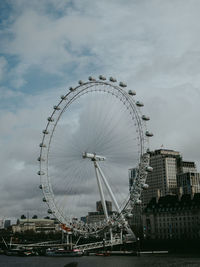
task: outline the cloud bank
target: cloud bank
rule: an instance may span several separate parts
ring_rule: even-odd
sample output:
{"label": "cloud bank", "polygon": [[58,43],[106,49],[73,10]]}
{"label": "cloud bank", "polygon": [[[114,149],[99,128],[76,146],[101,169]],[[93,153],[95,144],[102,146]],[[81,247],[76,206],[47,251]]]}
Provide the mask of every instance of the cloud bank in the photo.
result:
{"label": "cloud bank", "polygon": [[41,133],[52,110],[53,105],[57,103],[61,94],[65,93],[69,86],[76,84],[79,79],[85,79],[90,75],[97,75],[114,76],[119,80],[127,82],[129,88],[137,91],[136,99],[145,102],[144,112],[151,117],[149,129],[155,133],[151,143],[151,149],[157,149],[162,145],[166,148],[180,151],[186,160],[194,160],[199,167],[200,127],[199,123],[200,105],[200,79],[199,75],[200,63],[200,32],[199,16],[200,2],[196,0],[168,1],[153,0],[131,1],[102,1],[82,0],[68,1],[61,0],[41,1],[8,0],[1,3],[0,14],[0,110],[0,146],[1,150],[0,157],[1,178],[0,195],[1,206],[0,211],[0,216],[18,216],[27,212],[46,215],[46,208],[42,202],[42,195],[38,189],[39,179],[36,174],[38,167],[36,160],[38,156]]}

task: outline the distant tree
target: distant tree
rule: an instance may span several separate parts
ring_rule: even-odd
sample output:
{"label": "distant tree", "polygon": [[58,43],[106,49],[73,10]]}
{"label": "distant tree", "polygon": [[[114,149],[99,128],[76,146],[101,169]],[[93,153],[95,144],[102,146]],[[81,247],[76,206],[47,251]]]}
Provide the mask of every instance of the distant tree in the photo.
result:
{"label": "distant tree", "polygon": [[21,219],[26,219],[26,217],[23,213],[23,215],[21,215]]}
{"label": "distant tree", "polygon": [[37,219],[39,217],[37,215],[33,215],[32,219]]}
{"label": "distant tree", "polygon": [[51,219],[49,218],[51,217],[48,216],[44,217],[44,219]]}

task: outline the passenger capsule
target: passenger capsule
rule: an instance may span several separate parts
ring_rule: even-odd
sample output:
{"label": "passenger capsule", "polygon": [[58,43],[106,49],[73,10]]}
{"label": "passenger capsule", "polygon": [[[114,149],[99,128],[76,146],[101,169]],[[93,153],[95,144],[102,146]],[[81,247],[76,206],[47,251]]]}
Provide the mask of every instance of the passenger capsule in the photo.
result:
{"label": "passenger capsule", "polygon": [[40,157],[39,156],[37,160],[40,161],[45,161],[45,159]]}
{"label": "passenger capsule", "polygon": [[89,81],[96,81],[96,79],[91,76],[89,76],[88,80],[89,78]]}
{"label": "passenger capsule", "polygon": [[83,81],[81,80],[80,79],[78,83],[81,85],[83,84]]}
{"label": "passenger capsule", "polygon": [[152,172],[153,170],[154,169],[150,166],[147,166],[146,169],[147,172]]}
{"label": "passenger capsule", "polygon": [[112,82],[117,82],[117,80],[115,78],[111,77],[108,79]]}
{"label": "passenger capsule", "polygon": [[71,92],[75,90],[75,88],[71,87],[69,89]]}
{"label": "passenger capsule", "polygon": [[43,175],[46,174],[42,171],[38,171],[37,174],[39,175]]}
{"label": "passenger capsule", "polygon": [[54,106],[54,110],[60,110],[60,107],[58,106]]}
{"label": "passenger capsule", "polygon": [[150,119],[151,118],[145,115],[143,115],[142,118],[144,121],[149,121]]}
{"label": "passenger capsule", "polygon": [[139,198],[138,200],[137,198],[136,203],[138,205],[142,204],[142,202]]}
{"label": "passenger capsule", "polygon": [[47,209],[49,210],[47,211],[50,215],[51,214],[53,213],[51,209]]}
{"label": "passenger capsule", "polygon": [[51,117],[49,117],[46,119],[50,122],[53,122],[55,120]]}
{"label": "passenger capsule", "polygon": [[44,131],[43,129],[43,134],[48,134],[49,132],[45,129]]}
{"label": "passenger capsule", "polygon": [[102,80],[106,80],[106,77],[102,75],[99,75],[99,79]]}
{"label": "passenger capsule", "polygon": [[62,95],[61,94],[61,99],[64,100],[66,99],[66,96]]}
{"label": "passenger capsule", "polygon": [[132,90],[130,90],[129,89],[128,94],[132,96],[136,95],[136,92]]}
{"label": "passenger capsule", "polygon": [[142,184],[142,189],[146,190],[147,189],[149,188],[149,185],[147,184]]}
{"label": "passenger capsule", "polygon": [[42,143],[38,146],[42,147],[46,147],[47,146],[43,143]]}
{"label": "passenger capsule", "polygon": [[120,81],[119,86],[120,86],[124,88],[128,86],[124,83],[122,81],[121,83]]}
{"label": "passenger capsule", "polygon": [[148,131],[146,131],[145,135],[148,137],[152,137],[153,135],[154,134]]}
{"label": "passenger capsule", "polygon": [[47,202],[46,198],[44,196],[43,201],[43,202]]}
{"label": "passenger capsule", "polygon": [[143,107],[144,105],[142,102],[138,101],[137,100],[136,105],[139,107]]}
{"label": "passenger capsule", "polygon": [[42,185],[39,185],[39,189],[42,189]]}

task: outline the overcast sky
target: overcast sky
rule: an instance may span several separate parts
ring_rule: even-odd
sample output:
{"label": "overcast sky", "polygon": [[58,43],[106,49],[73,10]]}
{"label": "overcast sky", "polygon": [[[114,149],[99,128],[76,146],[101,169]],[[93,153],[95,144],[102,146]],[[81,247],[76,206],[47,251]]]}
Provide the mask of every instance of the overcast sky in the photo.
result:
{"label": "overcast sky", "polygon": [[59,0],[5,0],[0,2],[0,130],[0,180],[0,217],[19,216],[28,212],[32,215],[37,213],[46,215],[41,193],[38,189],[39,182],[37,157],[39,153],[38,145],[41,141],[42,131],[46,123],[46,119],[51,112],[54,104],[58,103],[60,95],[65,93],[69,86],[76,86],[78,79],[86,80],[89,75],[96,76],[103,73],[106,77],[112,76],[127,83],[129,88],[137,91],[136,99],[144,102],[143,112],[151,117],[148,129],[155,134],[150,145],[152,149],[165,148],[180,151],[185,160],[194,160],[199,168],[200,128],[199,118],[200,110],[200,4],[200,0],[109,0],[75,0],[71,1]]}

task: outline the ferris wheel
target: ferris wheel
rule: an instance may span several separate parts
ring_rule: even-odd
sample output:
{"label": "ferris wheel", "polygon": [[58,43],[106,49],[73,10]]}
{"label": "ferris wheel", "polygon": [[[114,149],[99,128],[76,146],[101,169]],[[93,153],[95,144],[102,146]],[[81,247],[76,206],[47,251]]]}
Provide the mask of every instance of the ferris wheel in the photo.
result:
{"label": "ferris wheel", "polygon": [[[148,187],[145,182],[148,171],[153,171],[149,165],[148,140],[153,134],[146,130],[146,122],[150,118],[140,112],[143,103],[134,99],[135,91],[126,89],[127,85],[121,81],[118,85],[116,78],[110,77],[108,81],[104,76],[100,75],[98,79],[91,77],[86,82],[80,81],[77,87],[70,87],[68,93],[62,96],[58,104],[54,106],[52,114],[48,117],[46,127],[43,131],[43,137],[40,146],[40,155],[38,159],[40,167],[38,174],[40,178],[40,188],[43,192],[43,200],[48,206],[48,213],[53,215],[63,224],[77,233],[91,235],[109,227],[128,227],[127,218],[130,214],[133,206],[141,203],[141,190]],[[129,189],[128,172],[133,167],[135,171],[134,182]]]}

